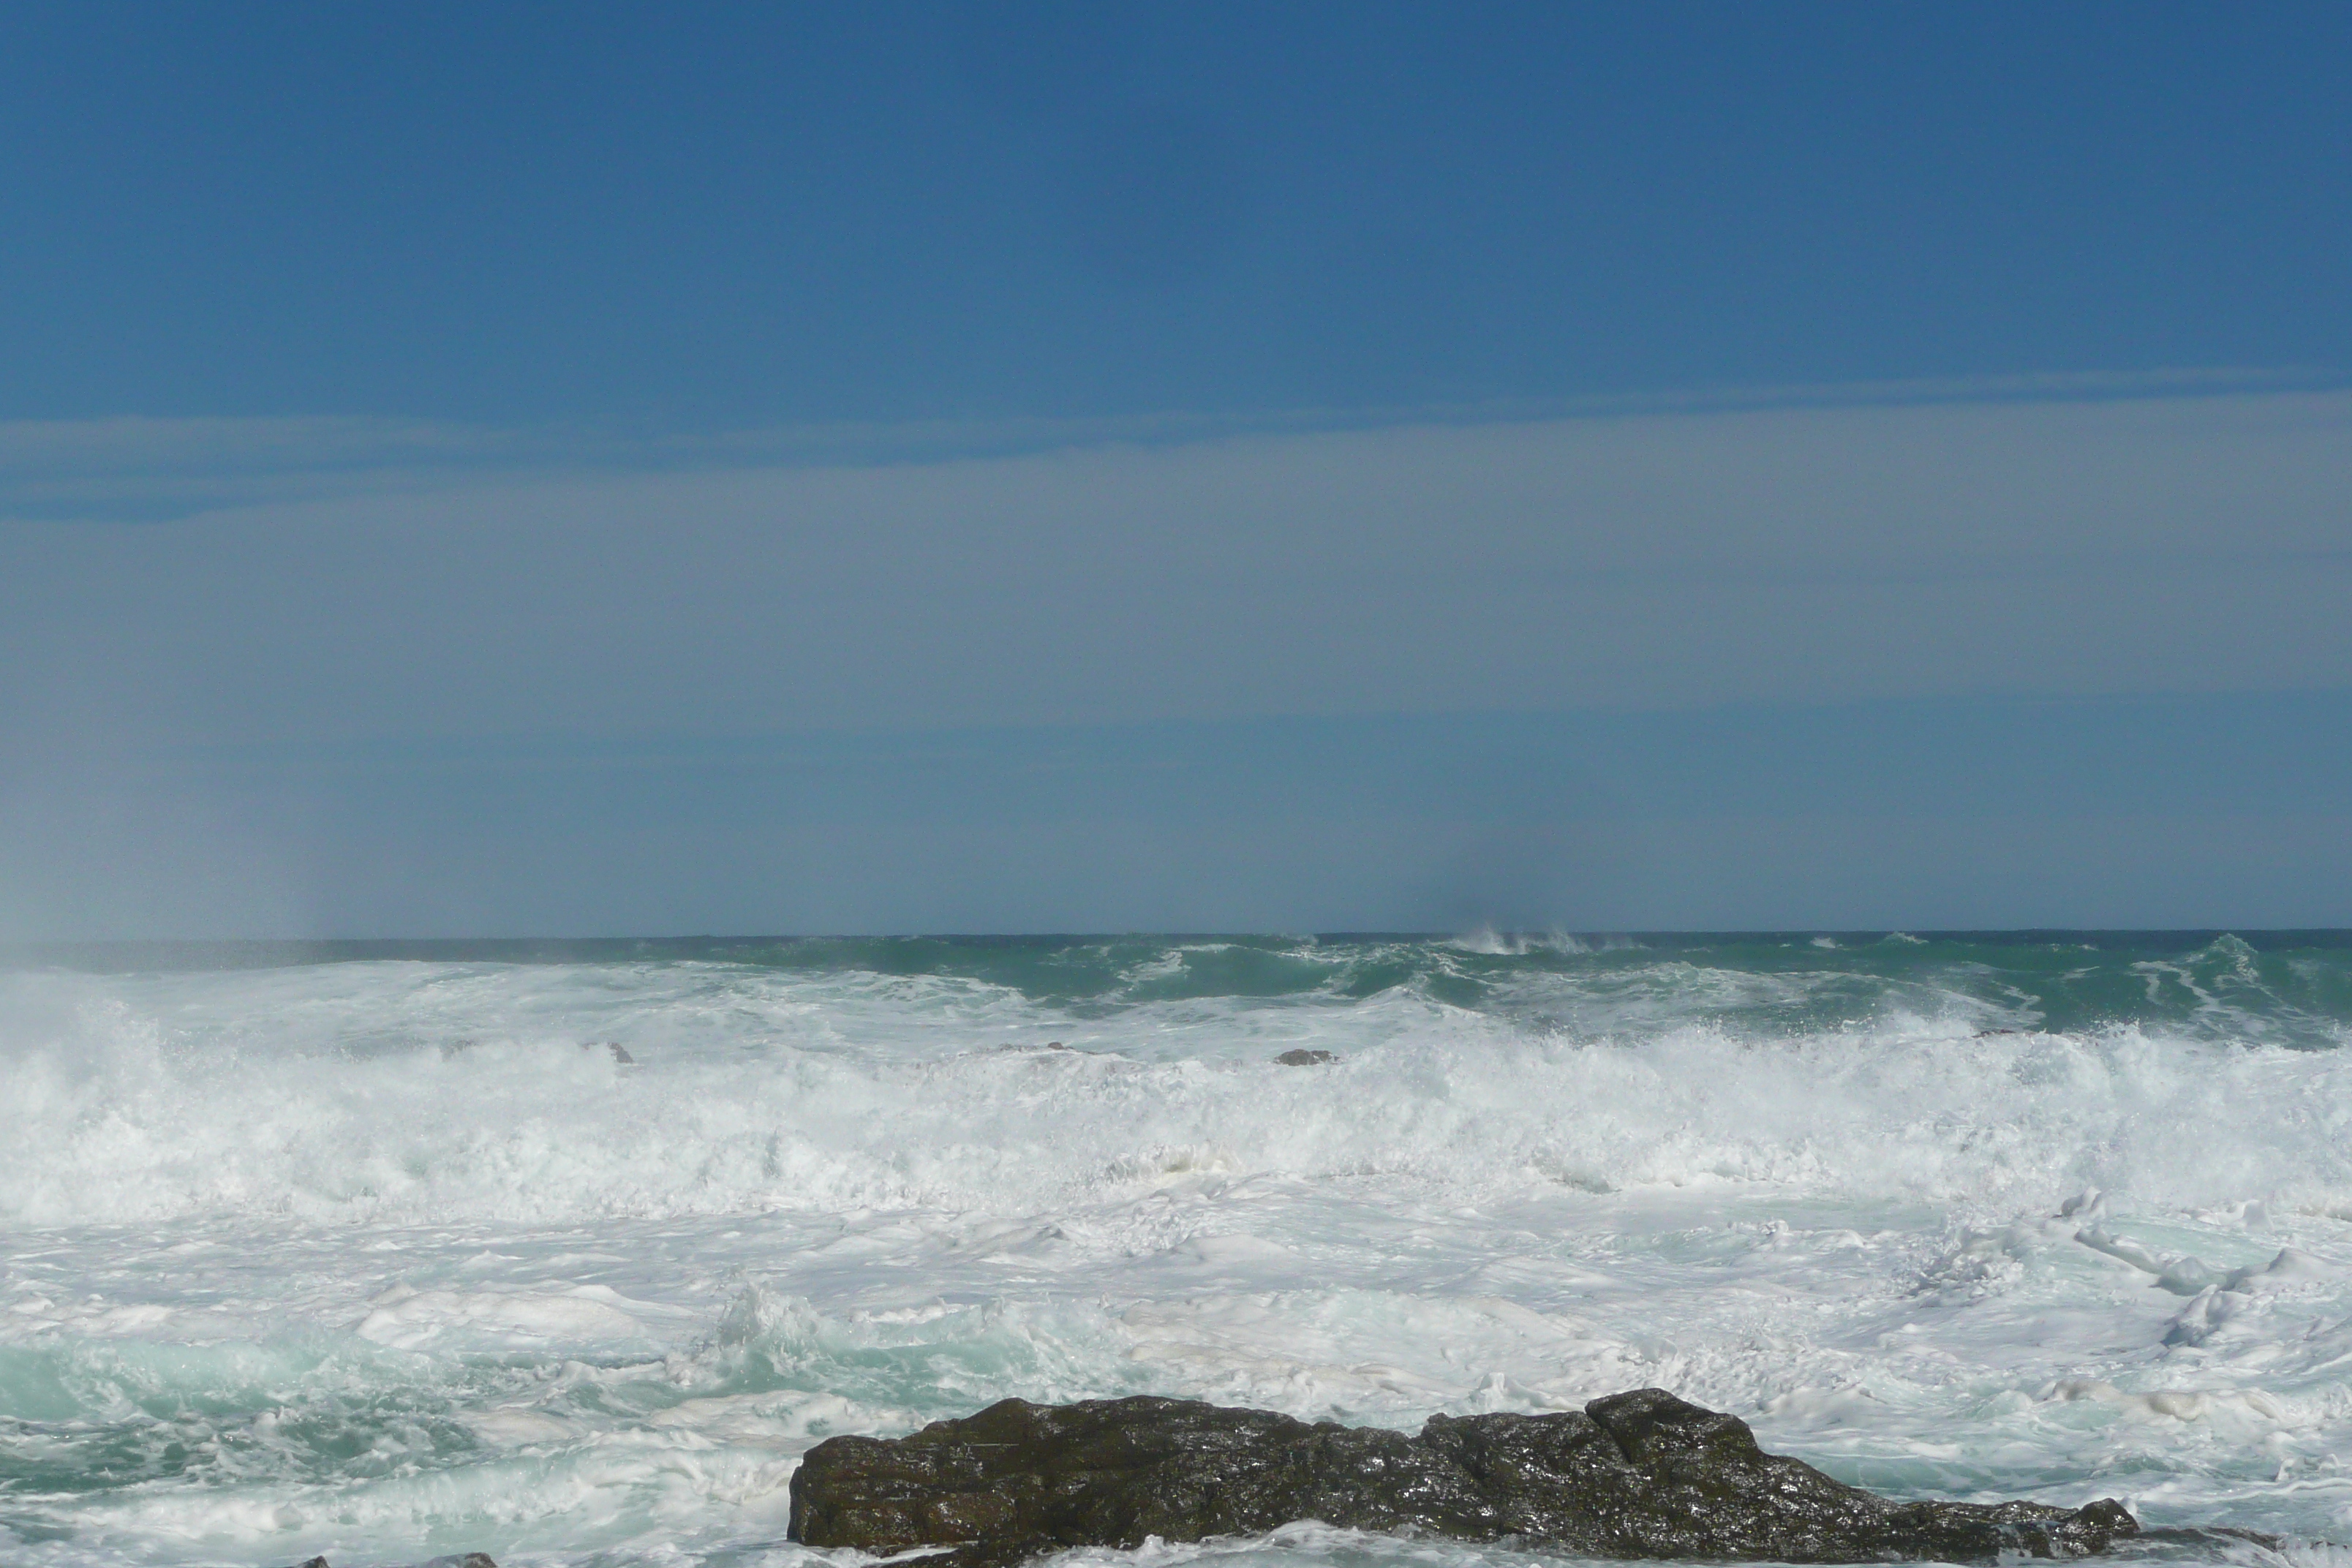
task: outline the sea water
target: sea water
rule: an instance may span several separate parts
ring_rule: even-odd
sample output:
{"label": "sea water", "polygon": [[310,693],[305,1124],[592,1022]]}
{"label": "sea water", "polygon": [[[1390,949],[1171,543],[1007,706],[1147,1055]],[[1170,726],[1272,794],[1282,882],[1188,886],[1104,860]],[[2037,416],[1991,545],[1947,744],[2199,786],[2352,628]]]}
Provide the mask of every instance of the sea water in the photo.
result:
{"label": "sea water", "polygon": [[[0,983],[0,1554],[6,1564],[399,1563],[479,1548],[507,1565],[854,1563],[783,1541],[797,1457],[831,1433],[897,1434],[1013,1395],[1045,1401],[1153,1392],[1412,1429],[1433,1412],[1564,1411],[1602,1394],[1652,1384],[1746,1417],[1766,1446],[1896,1496],[2122,1500],[2147,1522],[2226,1522],[2292,1538],[2243,1559],[2345,1565],[2352,1516],[2352,948],[2341,935],[1550,939],[1475,938],[773,942],[106,949],[21,955]],[[1370,1538],[1303,1522],[1263,1539],[1080,1554],[1088,1562],[1523,1563],[1507,1550]]]}

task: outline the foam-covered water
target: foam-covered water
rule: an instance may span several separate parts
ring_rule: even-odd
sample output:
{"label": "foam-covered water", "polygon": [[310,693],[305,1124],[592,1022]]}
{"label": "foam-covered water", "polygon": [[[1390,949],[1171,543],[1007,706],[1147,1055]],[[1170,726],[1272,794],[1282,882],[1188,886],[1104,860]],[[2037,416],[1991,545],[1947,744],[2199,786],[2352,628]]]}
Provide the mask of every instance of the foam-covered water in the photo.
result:
{"label": "foam-covered water", "polygon": [[[50,954],[0,976],[0,1560],[26,1564],[389,1563],[481,1547],[509,1564],[802,1563],[818,1556],[781,1541],[796,1456],[834,1431],[894,1432],[993,1401],[1160,1391],[1411,1427],[1436,1410],[1546,1410],[1651,1384],[1747,1416],[1768,1445],[1890,1492],[2075,1502],[2115,1494],[2152,1521],[2219,1521],[2290,1533],[2292,1562],[2336,1568],[2352,1524],[2352,953],[2329,937],[1976,941],[1843,936],[1610,943],[1458,940],[929,942]],[[1300,1527],[1258,1541],[1146,1551],[1147,1558],[1469,1563],[1510,1553]]]}

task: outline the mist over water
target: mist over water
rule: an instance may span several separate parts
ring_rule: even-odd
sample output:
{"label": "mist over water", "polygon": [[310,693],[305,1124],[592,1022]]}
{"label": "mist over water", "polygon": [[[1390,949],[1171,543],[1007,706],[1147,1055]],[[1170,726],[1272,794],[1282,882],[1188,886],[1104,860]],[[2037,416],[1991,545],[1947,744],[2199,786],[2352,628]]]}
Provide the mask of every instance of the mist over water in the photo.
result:
{"label": "mist over water", "polygon": [[[786,1482],[801,1451],[835,1431],[897,1432],[999,1399],[1162,1392],[1408,1427],[1437,1411],[1547,1410],[1652,1384],[1748,1417],[1767,1445],[1890,1492],[2123,1500],[2143,1516],[2352,1539],[2352,945],[2338,933],[2055,933],[2020,940],[1878,933],[1608,940],[1476,933],[1451,938],[950,940],[58,948],[0,973],[0,1063],[12,1134],[0,1148],[0,1558],[34,1564],[386,1563],[478,1547],[507,1563],[803,1563],[818,1555],[782,1542]],[[1497,1553],[1302,1531],[1157,1555],[1483,1560]]]}

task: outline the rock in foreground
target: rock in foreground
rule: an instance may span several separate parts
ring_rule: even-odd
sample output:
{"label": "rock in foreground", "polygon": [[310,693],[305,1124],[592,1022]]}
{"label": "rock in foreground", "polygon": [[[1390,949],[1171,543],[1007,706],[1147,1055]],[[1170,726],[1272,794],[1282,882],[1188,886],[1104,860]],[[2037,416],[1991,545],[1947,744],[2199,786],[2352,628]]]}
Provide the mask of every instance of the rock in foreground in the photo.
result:
{"label": "rock in foreground", "polygon": [[1168,1398],[1137,1397],[1043,1407],[1015,1398],[894,1440],[837,1436],[811,1449],[791,1482],[791,1539],[885,1554],[929,1545],[960,1549],[923,1568],[990,1568],[1076,1545],[1136,1547],[1153,1535],[1175,1542],[1265,1531],[1301,1519],[1380,1532],[1432,1534],[1475,1542],[1508,1540],[1600,1557],[1761,1560],[1810,1563],[1916,1559],[1988,1560],[2006,1552],[2053,1558],[2097,1552],[2140,1530],[2121,1503],[2105,1500],[2072,1510],[2034,1503],[1895,1502],[1845,1485],[1797,1460],[1762,1453],[1745,1423],[1651,1388],[1595,1400],[1580,1413],[1432,1417],[1418,1436]]}

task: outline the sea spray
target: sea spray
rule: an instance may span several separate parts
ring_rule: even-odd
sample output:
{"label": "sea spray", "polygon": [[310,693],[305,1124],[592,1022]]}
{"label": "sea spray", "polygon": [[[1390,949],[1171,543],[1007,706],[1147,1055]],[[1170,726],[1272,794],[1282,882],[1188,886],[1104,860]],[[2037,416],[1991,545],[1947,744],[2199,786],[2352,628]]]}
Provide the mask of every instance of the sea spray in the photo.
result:
{"label": "sea spray", "polygon": [[1840,935],[1712,942],[1172,941],[773,943],[523,963],[480,955],[115,971],[47,964],[0,975],[0,1052],[13,1135],[0,1145],[0,1542],[24,1563],[394,1561],[482,1547],[507,1563],[797,1560],[777,1539],[795,1456],[833,1432],[899,1430],[999,1399],[1172,1393],[1410,1429],[1433,1412],[1547,1411],[1647,1383],[1747,1416],[1769,1445],[1880,1490],[1965,1498],[2119,1496],[2149,1521],[2212,1520],[2320,1539],[2352,1528],[2352,1062],[2346,950],[2206,937],[1997,942]]}

